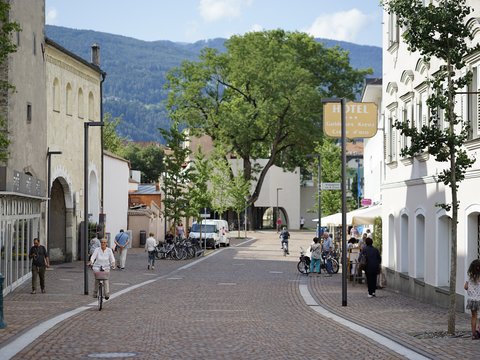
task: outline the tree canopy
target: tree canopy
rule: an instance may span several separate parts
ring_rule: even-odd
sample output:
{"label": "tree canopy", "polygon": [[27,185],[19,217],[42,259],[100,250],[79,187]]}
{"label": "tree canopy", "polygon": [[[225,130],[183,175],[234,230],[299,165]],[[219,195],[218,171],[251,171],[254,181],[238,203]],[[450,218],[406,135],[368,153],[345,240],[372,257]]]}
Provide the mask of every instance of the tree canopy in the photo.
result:
{"label": "tree canopy", "polygon": [[[249,33],[242,36],[233,36],[225,42],[226,52],[221,53],[213,49],[203,49],[198,62],[187,61],[168,74],[169,98],[167,108],[173,120],[186,122],[193,134],[208,134],[215,144],[221,144],[228,152],[236,154],[243,162],[243,177],[249,181],[256,178],[256,185],[249,198],[249,203],[253,204],[257,200],[265,176],[270,167],[274,165],[290,170],[304,163],[306,154],[311,153],[322,134],[321,114],[322,110],[321,98],[335,96],[353,99],[362,84],[364,77],[371,70],[355,70],[350,67],[348,53],[338,48],[326,48],[305,33],[275,30]],[[267,159],[267,164],[256,173],[254,165],[256,159]]]}

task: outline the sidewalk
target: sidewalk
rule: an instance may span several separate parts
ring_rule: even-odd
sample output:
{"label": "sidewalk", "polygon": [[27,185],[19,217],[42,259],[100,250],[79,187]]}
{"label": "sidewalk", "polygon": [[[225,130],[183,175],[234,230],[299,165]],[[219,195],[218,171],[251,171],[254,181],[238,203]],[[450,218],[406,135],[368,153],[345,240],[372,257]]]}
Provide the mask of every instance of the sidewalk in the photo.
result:
{"label": "sidewalk", "polygon": [[[296,268],[298,249],[312,236],[307,233],[300,235],[296,233],[292,245],[290,256],[281,260],[290,262],[292,271],[287,276],[296,276],[299,281],[307,283],[310,292],[318,303],[327,310],[383,335],[430,358],[439,359],[480,359],[480,340],[472,341],[470,331],[470,314],[462,313],[457,314],[456,326],[458,337],[449,337],[444,334],[447,327],[447,310],[429,305],[386,289],[377,290],[377,298],[367,298],[366,285],[347,283],[347,307],[342,306],[342,277],[340,273],[329,277],[314,275],[307,276],[299,274]],[[7,327],[0,331],[0,347],[10,342],[17,335],[48,319],[80,306],[93,302],[92,293],[93,280],[89,271],[89,284],[90,295],[84,295],[83,272],[83,261],[53,266],[52,270],[47,271],[46,286],[46,294],[30,295],[30,280],[4,298],[4,316]],[[141,282],[169,273],[193,260],[180,261],[158,260],[154,271],[146,269],[147,256],[142,249],[130,249],[128,255],[125,271],[116,270],[112,272],[110,281],[112,293]],[[260,242],[270,234],[254,233]],[[356,345],[351,343],[351,349],[354,354]],[[304,305],[302,298],[297,293],[300,303]],[[327,322],[323,322],[318,326],[326,326]],[[310,311],[305,304],[306,311]]]}

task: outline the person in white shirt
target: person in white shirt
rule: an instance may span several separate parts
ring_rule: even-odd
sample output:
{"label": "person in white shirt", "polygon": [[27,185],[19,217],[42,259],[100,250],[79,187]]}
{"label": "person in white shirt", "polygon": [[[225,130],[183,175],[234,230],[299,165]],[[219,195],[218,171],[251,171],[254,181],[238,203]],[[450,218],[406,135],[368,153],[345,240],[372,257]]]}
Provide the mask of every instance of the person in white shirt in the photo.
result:
{"label": "person in white shirt", "polygon": [[157,243],[157,241],[154,237],[154,233],[149,233],[149,237],[146,240],[145,247],[145,251],[148,252],[148,262],[147,269],[154,269],[155,261],[155,255]]}
{"label": "person in white shirt", "polygon": [[[94,267],[103,267],[104,271],[109,271],[110,267],[115,269],[115,258],[113,252],[111,248],[107,247],[107,239],[102,239],[100,242],[101,246],[98,248],[96,248],[92,255],[88,264]],[[109,290],[109,280],[105,278],[104,282],[105,290],[105,299],[108,300],[110,295]],[[96,298],[98,290],[99,280],[95,279],[95,283],[93,293],[93,297]]]}

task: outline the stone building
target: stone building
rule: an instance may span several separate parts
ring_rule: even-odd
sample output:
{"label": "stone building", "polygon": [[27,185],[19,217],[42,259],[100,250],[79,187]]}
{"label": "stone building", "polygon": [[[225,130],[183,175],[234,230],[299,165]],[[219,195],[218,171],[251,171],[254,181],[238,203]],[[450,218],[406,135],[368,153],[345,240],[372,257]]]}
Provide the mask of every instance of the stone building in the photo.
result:
{"label": "stone building", "polygon": [[34,237],[39,237],[42,243],[45,243],[45,220],[46,216],[45,205],[46,198],[47,152],[48,147],[47,134],[45,84],[44,35],[44,1],[34,1],[30,2],[11,0],[10,20],[19,23],[22,30],[15,34],[14,41],[18,47],[16,52],[11,54],[7,62],[3,65],[2,76],[15,86],[15,90],[0,94],[2,116],[6,118],[9,138],[11,142],[8,148],[9,157],[6,163],[0,165],[0,272],[5,276],[4,294],[12,290],[30,276],[30,263],[27,254]]}
{"label": "stone building", "polygon": [[47,38],[45,42],[47,117],[48,128],[47,135],[49,149],[61,154],[51,155],[51,175],[49,181],[51,187],[49,240],[49,248],[51,261],[70,261],[78,258],[82,248],[80,242],[80,223],[87,218],[90,223],[98,223],[101,209],[102,171],[101,127],[88,127],[88,204],[89,214],[84,214],[84,123],[89,122],[99,122],[101,114],[101,86],[105,76],[95,59],[98,55],[98,47],[92,47],[92,63],[86,61]]}

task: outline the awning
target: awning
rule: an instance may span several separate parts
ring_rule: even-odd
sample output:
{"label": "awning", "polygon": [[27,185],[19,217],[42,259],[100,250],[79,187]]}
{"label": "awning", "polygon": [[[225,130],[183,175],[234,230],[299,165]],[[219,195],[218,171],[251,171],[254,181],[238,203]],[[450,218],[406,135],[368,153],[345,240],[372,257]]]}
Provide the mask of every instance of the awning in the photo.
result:
{"label": "awning", "polygon": [[[374,224],[375,217],[381,216],[381,204],[368,207],[360,208],[347,213],[347,225],[365,225]],[[321,226],[338,226],[342,225],[342,213],[337,213],[321,218]],[[319,219],[313,219],[312,222],[317,222]]]}

